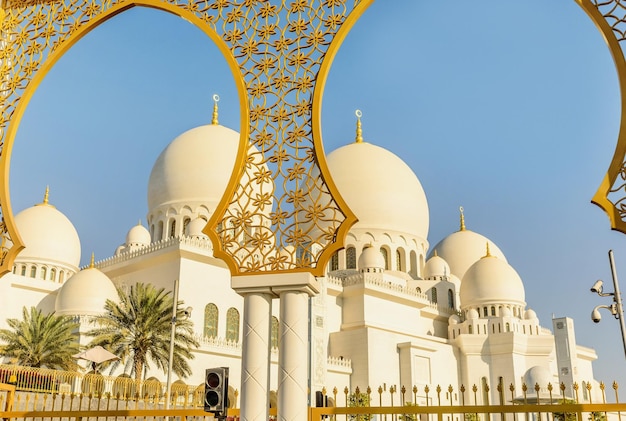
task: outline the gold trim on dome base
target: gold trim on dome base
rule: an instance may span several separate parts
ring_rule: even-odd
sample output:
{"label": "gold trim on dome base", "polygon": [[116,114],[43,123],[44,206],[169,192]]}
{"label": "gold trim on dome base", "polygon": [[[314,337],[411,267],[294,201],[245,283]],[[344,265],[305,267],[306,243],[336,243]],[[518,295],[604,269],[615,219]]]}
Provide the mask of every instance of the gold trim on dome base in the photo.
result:
{"label": "gold trim on dome base", "polygon": [[343,239],[356,219],[339,194],[329,175],[322,146],[320,122],[322,95],[332,60],[348,31],[373,0],[329,0],[314,2],[307,0],[77,0],[8,0],[3,2],[0,43],[0,75],[2,110],[0,117],[0,210],[1,216],[0,273],[7,273],[23,244],[14,224],[8,185],[9,163],[14,138],[27,104],[51,67],[80,39],[101,23],[135,6],[155,8],[180,16],[198,27],[218,46],[233,73],[239,96],[241,114],[239,150],[235,169],[223,198],[204,231],[214,242],[215,255],[225,260],[233,274],[272,273],[305,271],[320,276],[332,254],[343,246]]}

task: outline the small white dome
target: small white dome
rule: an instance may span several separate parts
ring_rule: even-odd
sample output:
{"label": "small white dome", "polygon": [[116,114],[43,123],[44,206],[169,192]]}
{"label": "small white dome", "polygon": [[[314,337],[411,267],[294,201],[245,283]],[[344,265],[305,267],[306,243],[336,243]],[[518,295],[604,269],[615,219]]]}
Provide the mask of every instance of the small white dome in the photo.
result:
{"label": "small white dome", "polygon": [[433,247],[433,253],[435,252],[449,264],[451,272],[462,279],[469,267],[485,255],[485,247],[488,242],[491,254],[506,262],[506,258],[502,252],[492,241],[480,234],[469,230],[464,229],[451,234],[446,237]]}
{"label": "small white dome", "polygon": [[426,196],[420,182],[409,166],[396,155],[385,149],[365,142],[348,144],[330,153],[327,157],[328,167],[333,180],[343,198],[359,220],[353,227],[367,229],[378,229],[402,232],[426,239],[429,227],[429,212]]}
{"label": "small white dome", "polygon": [[461,282],[460,291],[460,299],[463,308],[495,304],[499,305],[506,304],[525,307],[525,293],[523,284],[521,279],[515,270],[506,262],[492,255],[487,255],[472,265],[466,272]]}
{"label": "small white dome", "polygon": [[501,315],[505,317],[510,317],[512,316],[512,312],[510,308],[508,307],[504,307],[502,310]]}
{"label": "small white dome", "polygon": [[203,233],[203,229],[207,226],[207,221],[201,218],[196,218],[190,222],[187,228],[188,232],[186,234],[191,237],[208,238],[208,236]]}
{"label": "small white dome", "polygon": [[129,230],[126,237],[126,246],[132,246],[149,245],[151,242],[151,238],[149,232],[140,222]]}
{"label": "small white dome", "polygon": [[448,320],[448,321],[450,325],[455,325],[459,323],[460,321],[460,319],[458,315],[451,315]]}
{"label": "small white dome", "polygon": [[383,271],[385,267],[385,260],[383,256],[379,250],[372,246],[369,246],[364,248],[358,260],[358,269],[361,270],[372,269],[376,269],[380,271]]}
{"label": "small white dome", "polygon": [[450,271],[450,267],[446,261],[441,256],[435,255],[428,259],[425,265],[424,270],[424,279],[434,279],[440,277],[449,277],[451,272]]}
{"label": "small white dome", "polygon": [[116,288],[112,281],[103,273],[98,269],[94,267],[90,267],[80,271],[71,277],[68,281],[64,283],[57,296],[55,306],[56,313],[60,315],[97,315],[104,313],[104,306],[107,299],[117,302],[119,300]]}
{"label": "small white dome", "polygon": [[539,320],[535,311],[531,309],[528,309],[524,314],[524,319],[529,320]]}
{"label": "small white dome", "polygon": [[16,258],[16,262],[39,262],[46,261],[56,265],[65,265],[78,270],[81,254],[81,246],[79,237],[75,228],[68,218],[53,206],[47,203],[47,194],[44,202],[19,212],[15,217],[15,224],[25,247]]}
{"label": "small white dome", "polygon": [[212,124],[194,128],[185,132],[173,140],[160,155],[154,165],[149,179],[148,190],[148,207],[150,212],[158,207],[183,203],[203,203],[208,205],[210,210],[214,210],[222,197],[232,173],[238,149],[239,139],[239,134],[235,131],[217,124]]}
{"label": "small white dome", "polygon": [[479,314],[477,310],[473,308],[468,311],[468,319],[473,320],[473,319],[477,319],[479,318]]}
{"label": "small white dome", "polygon": [[527,387],[530,393],[535,394],[535,385],[539,385],[541,391],[547,391],[547,385],[553,381],[553,377],[549,370],[545,367],[541,366],[534,366],[528,369],[524,375],[523,380]]}

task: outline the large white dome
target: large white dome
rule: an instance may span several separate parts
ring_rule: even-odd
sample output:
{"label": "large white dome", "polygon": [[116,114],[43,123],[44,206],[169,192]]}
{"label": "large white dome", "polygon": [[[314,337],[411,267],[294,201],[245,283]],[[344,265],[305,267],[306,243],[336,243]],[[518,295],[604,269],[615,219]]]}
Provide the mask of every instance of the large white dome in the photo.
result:
{"label": "large white dome", "polygon": [[525,307],[525,292],[522,280],[514,269],[505,261],[492,255],[488,254],[472,265],[466,272],[461,282],[460,291],[460,297],[462,308],[477,307],[485,305],[511,305]]}
{"label": "large white dome", "polygon": [[185,132],[173,140],[160,155],[154,165],[149,179],[148,192],[148,206],[150,210],[163,206],[199,202],[208,206],[212,213],[222,197],[232,173],[238,149],[239,139],[239,134],[235,131],[217,124],[212,124],[194,128]]}
{"label": "large white dome", "polygon": [[43,203],[26,209],[18,213],[15,217],[15,224],[25,246],[16,258],[16,262],[48,262],[54,265],[65,266],[77,269],[80,263],[81,247],[79,236],[74,226],[66,216],[47,202],[47,193]]}
{"label": "large white dome", "polygon": [[354,228],[369,229],[377,229],[402,232],[426,239],[429,228],[429,212],[426,196],[420,182],[409,166],[396,155],[385,149],[366,142],[354,142],[332,152],[326,157],[331,176],[343,198],[359,220]]}
{"label": "large white dome", "polygon": [[58,315],[97,315],[104,313],[104,306],[108,298],[109,299],[116,302],[119,300],[116,288],[112,281],[103,273],[93,266],[82,270],[71,277],[63,286],[58,293],[55,304],[55,310]]}
{"label": "large white dome", "polygon": [[429,257],[434,256],[435,252],[448,263],[451,273],[463,279],[465,274],[469,267],[485,255],[485,249],[488,242],[491,254],[506,262],[506,258],[502,251],[490,240],[486,237],[470,230],[463,229],[449,235],[443,239],[433,247]]}

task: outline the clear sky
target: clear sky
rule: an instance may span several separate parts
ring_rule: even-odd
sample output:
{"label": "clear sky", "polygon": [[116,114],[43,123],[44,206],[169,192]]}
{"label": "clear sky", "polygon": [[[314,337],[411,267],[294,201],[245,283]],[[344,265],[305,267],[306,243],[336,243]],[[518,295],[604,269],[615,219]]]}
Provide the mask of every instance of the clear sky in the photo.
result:
{"label": "clear sky", "polygon": [[[590,202],[613,156],[619,125],[619,93],[615,70],[608,49],[592,22],[573,0],[464,1],[377,0],[348,35],[331,69],[323,101],[323,139],[326,153],[354,140],[355,109],[362,109],[365,140],[391,150],[407,162],[421,181],[429,201],[431,246],[459,228],[459,206],[464,206],[467,228],[485,235],[498,245],[525,282],[527,305],[538,313],[543,326],[551,327],[551,316],[574,318],[578,343],[597,349],[596,378],[609,384],[616,378],[626,389],[626,363],[618,323],[605,310],[599,326],[590,321],[592,307],[611,301],[591,294],[588,288],[600,277],[612,292],[607,251],[615,250],[618,274],[626,271],[626,236],[612,231],[606,214]],[[51,202],[72,220],[81,238],[84,265],[93,251],[97,260],[109,257],[124,240],[127,230],[147,215],[147,183],[152,165],[163,148],[182,131],[210,122],[213,93],[220,94],[220,123],[238,130],[239,114],[235,86],[226,63],[211,40],[191,24],[170,14],[148,9],[131,9],[93,30],[54,66],[33,98],[22,121],[11,159],[11,197],[14,213],[41,201],[46,184],[51,186]]]}

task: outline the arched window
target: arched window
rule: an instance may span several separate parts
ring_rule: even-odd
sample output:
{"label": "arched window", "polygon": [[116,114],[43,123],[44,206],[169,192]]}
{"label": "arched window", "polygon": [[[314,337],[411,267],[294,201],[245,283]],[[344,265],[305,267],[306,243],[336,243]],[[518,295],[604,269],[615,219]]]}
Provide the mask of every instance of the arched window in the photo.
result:
{"label": "arched window", "polygon": [[469,334],[473,334],[473,325],[469,325],[468,328],[468,330]]}
{"label": "arched window", "polygon": [[239,320],[240,318],[238,310],[234,308],[229,308],[227,312],[226,333],[226,338],[228,341],[237,342],[239,341]]}
{"label": "arched window", "polygon": [[274,348],[278,348],[279,323],[278,319],[276,317],[272,316],[271,327],[271,347]]}
{"label": "arched window", "polygon": [[156,236],[156,240],[159,241],[163,239],[163,221],[159,221],[158,223]]}
{"label": "arched window", "polygon": [[435,287],[434,286],[431,290],[431,299],[432,303],[437,304],[438,300],[437,293],[437,291]]}
{"label": "arched window", "polygon": [[26,274],[26,267],[27,266],[23,265],[21,267],[21,276],[25,276]]}
{"label": "arched window", "polygon": [[491,316],[495,316],[496,315],[495,308],[493,305],[491,308]]}
{"label": "arched window", "polygon": [[505,326],[506,332],[510,332],[510,324],[508,321]]}
{"label": "arched window", "polygon": [[204,315],[204,336],[211,338],[217,337],[218,329],[219,311],[217,307],[214,303],[210,303],[206,305]]}
{"label": "arched window", "polygon": [[30,276],[31,278],[35,278],[36,276],[36,266],[31,266],[30,271]]}
{"label": "arched window", "polygon": [[355,247],[348,247],[346,250],[346,268],[349,269],[356,269],[356,251]]}
{"label": "arched window", "polygon": [[487,317],[488,315],[488,308],[486,307],[484,307],[483,310],[484,317]]}
{"label": "arched window", "polygon": [[50,271],[50,275],[49,279],[53,281],[55,280],[56,276],[56,268],[52,268]]}
{"label": "arched window", "polygon": [[402,254],[400,250],[396,250],[396,270],[401,271],[403,271],[402,262]]}
{"label": "arched window", "polygon": [[339,269],[339,260],[338,251],[331,256],[330,267],[330,271],[335,271]]}
{"label": "arched window", "polygon": [[419,294],[423,293],[422,292],[420,287],[416,287],[416,292]]}
{"label": "arched window", "polygon": [[449,308],[453,308],[455,307],[454,302],[454,294],[452,290],[453,289],[448,289],[448,306]]}
{"label": "arched window", "polygon": [[61,271],[59,275],[59,283],[63,283],[64,281],[65,276],[65,272],[63,271]]}
{"label": "arched window", "polygon": [[191,220],[189,217],[185,217],[183,221],[183,235],[189,235],[188,228],[188,226]]}
{"label": "arched window", "polygon": [[40,274],[41,279],[45,280],[47,275],[47,269],[46,267],[42,267]]}
{"label": "arched window", "polygon": [[383,248],[380,248],[380,253],[382,254],[385,264],[384,270],[389,270],[389,257],[387,249]]}
{"label": "arched window", "polygon": [[176,235],[176,220],[174,219],[172,219],[171,222],[169,234],[169,237],[175,237]]}

